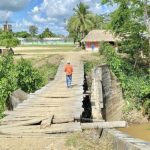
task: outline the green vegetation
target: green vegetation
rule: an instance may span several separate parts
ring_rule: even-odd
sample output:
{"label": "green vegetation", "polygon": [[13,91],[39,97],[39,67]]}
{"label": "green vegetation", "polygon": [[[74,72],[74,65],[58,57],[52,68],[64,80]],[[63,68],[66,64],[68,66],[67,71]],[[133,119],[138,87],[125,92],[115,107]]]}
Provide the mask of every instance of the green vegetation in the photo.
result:
{"label": "green vegetation", "polygon": [[29,26],[29,33],[26,31],[22,31],[13,33],[14,36],[20,38],[25,38],[29,39],[34,37],[37,38],[41,38],[39,39],[46,38],[54,37],[58,36],[56,35],[49,30],[49,28],[45,28],[43,32],[42,33],[37,35],[38,31],[38,28],[37,27],[32,25],[33,26]]}
{"label": "green vegetation", "polygon": [[[111,69],[115,74],[118,78],[120,80],[127,106],[125,110],[127,112],[130,110],[135,108],[139,110],[144,108],[144,113],[150,117],[150,72],[149,67],[150,45],[150,30],[149,26],[150,22],[150,15],[149,11],[150,6],[147,0],[140,1],[138,0],[123,1],[121,0],[103,0],[101,4],[110,4],[112,5],[117,4],[117,8],[109,14],[109,20],[108,24],[109,30],[114,31],[115,35],[120,37],[121,40],[119,44],[119,51],[124,53],[129,54],[130,57],[125,59],[120,58],[115,52],[115,51],[110,45],[104,44],[100,50],[100,53],[104,54]],[[146,59],[141,57],[141,53],[145,55]]]}
{"label": "green vegetation", "polygon": [[33,92],[40,88],[43,84],[43,78],[41,73],[36,69],[32,67],[31,62],[22,58],[23,59],[19,60],[16,66],[17,78],[18,78],[17,83],[19,87],[21,87],[22,90],[29,93],[32,92]]}
{"label": "green vegetation", "polygon": [[22,32],[18,32],[14,33],[14,36],[20,38],[27,38],[31,36],[28,32],[24,31],[20,31]]}
{"label": "green vegetation", "polygon": [[8,48],[11,47],[15,47],[20,44],[20,41],[15,37],[14,37],[12,32],[6,32],[0,31],[0,46],[4,46]]}
{"label": "green vegetation", "polygon": [[[143,1],[135,0],[126,1],[118,0],[103,0],[103,3],[106,4],[117,4],[118,6],[116,10],[110,14],[110,16],[109,29],[113,31],[117,35],[120,37],[121,37],[121,48],[120,46],[121,51],[126,53],[130,54],[131,58],[134,60],[135,64],[135,66],[139,59],[140,52],[144,52],[147,57],[150,53],[150,44],[148,48],[148,36],[150,37],[150,26],[149,28],[150,20],[150,13],[148,13],[150,6],[147,0],[141,0]],[[144,36],[144,33],[147,33],[147,36]],[[150,43],[150,38],[149,39],[149,45]]]}
{"label": "green vegetation", "polygon": [[90,55],[90,59],[89,60],[87,55],[85,58],[84,60],[83,58],[84,66],[84,71],[87,79],[87,83],[90,90],[91,87],[92,81],[92,70],[95,66],[104,64],[105,62],[106,64],[106,61],[104,57],[102,56],[99,57],[97,54],[97,52],[95,56],[95,54]]}
{"label": "green vegetation", "polygon": [[91,30],[93,24],[91,19],[93,16],[93,14],[92,13],[88,11],[89,7],[83,3],[80,2],[79,6],[78,4],[76,9],[75,7],[74,9],[75,15],[70,18],[68,26],[68,29],[72,35],[75,34],[74,37],[75,39],[73,40],[76,40],[76,38],[80,41],[85,36],[89,30]]}
{"label": "green vegetation", "polygon": [[39,36],[39,38],[47,38],[54,37],[57,36],[48,29],[50,28],[46,28]]}
{"label": "green vegetation", "polygon": [[52,78],[53,80],[57,72],[58,66],[59,65],[55,64],[46,63],[46,64],[38,68],[41,73],[42,73],[44,81],[44,85],[48,83],[48,81],[52,80]]}
{"label": "green vegetation", "polygon": [[90,30],[97,28],[102,28],[103,18],[102,16],[95,15],[91,12],[89,10],[89,6],[88,6],[85,4],[80,2],[77,6],[78,7],[74,8],[74,15],[68,20],[67,29],[69,33],[69,36],[73,38],[75,43],[76,41],[80,42],[80,47],[81,45],[81,40],[87,35]]}
{"label": "green vegetation", "polygon": [[5,106],[7,98],[9,97],[7,96],[11,94],[10,93],[17,89],[18,85],[17,84],[17,74],[15,70],[15,65],[13,63],[13,58],[11,54],[7,54],[9,55],[5,55],[0,58],[0,73],[1,71],[0,76],[0,116],[1,118],[1,114],[4,110],[6,106]]}
{"label": "green vegetation", "polygon": [[116,53],[114,48],[111,46],[105,43],[104,43],[101,48],[100,51],[101,54],[105,55],[105,56],[107,59],[107,63],[109,64],[110,68],[115,74],[121,83],[125,100],[126,100],[128,109],[132,109],[136,108],[137,109],[141,109],[141,107],[144,107],[145,111],[145,114],[148,114],[150,118],[149,108],[150,104],[150,102],[149,104],[150,98],[148,95],[150,94],[150,76],[149,71],[148,69],[134,68],[132,63],[119,57]]}
{"label": "green vegetation", "polygon": [[84,64],[84,71],[87,78],[87,82],[89,89],[91,89],[92,81],[92,77],[91,72],[93,68],[99,64],[99,61],[86,61]]}
{"label": "green vegetation", "polygon": [[3,116],[2,113],[6,108],[6,103],[9,96],[12,92],[19,88],[20,88],[24,91],[29,93],[37,90],[46,84],[50,79],[54,78],[55,75],[57,70],[58,65],[46,64],[37,69],[38,68],[33,67],[31,61],[27,60],[26,60],[22,58],[15,63],[14,62],[13,56],[10,54],[8,54],[1,57],[0,58],[0,73],[1,71],[0,78],[0,118]]}
{"label": "green vegetation", "polygon": [[37,27],[33,25],[32,25],[30,26],[29,27],[29,31],[31,35],[31,37],[35,37],[35,36],[38,32],[38,27]]}

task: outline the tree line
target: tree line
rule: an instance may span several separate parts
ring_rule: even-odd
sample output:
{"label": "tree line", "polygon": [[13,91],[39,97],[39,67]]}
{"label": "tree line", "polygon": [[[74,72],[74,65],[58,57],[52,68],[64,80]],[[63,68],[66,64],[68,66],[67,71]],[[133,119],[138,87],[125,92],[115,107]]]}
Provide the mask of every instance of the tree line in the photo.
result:
{"label": "tree line", "polygon": [[38,27],[34,25],[30,25],[32,26],[29,26],[29,32],[25,31],[17,32],[13,34],[17,37],[23,38],[27,38],[31,37],[34,38],[32,37],[39,38],[45,38],[56,37],[57,35],[51,31],[50,32],[49,28],[45,28],[43,32],[40,34],[38,34]]}
{"label": "tree line", "polygon": [[38,28],[36,26],[32,25],[30,26],[29,27],[29,32],[25,31],[15,32],[10,32],[10,31],[8,32],[0,30],[0,46],[4,46],[8,48],[11,47],[15,47],[20,44],[20,40],[19,42],[18,38],[24,38],[28,39],[37,38],[41,39],[46,38],[55,37],[59,36],[55,34],[48,29],[50,28],[45,28],[43,32],[40,34],[38,34]]}
{"label": "tree line", "polygon": [[[135,62],[136,65],[138,58],[140,55],[140,53],[144,53],[146,56],[150,56],[150,3],[146,0],[128,0],[124,1],[120,0],[102,0],[102,1],[101,5],[105,4],[110,5],[117,5],[115,10],[112,12],[108,14],[104,15],[96,15],[89,11],[89,7],[85,4],[80,2],[73,10],[74,10],[74,15],[70,17],[68,21],[67,28],[70,37],[73,37],[75,43],[76,41],[80,42],[88,33],[90,31],[93,29],[104,29],[112,31],[115,35],[120,37],[121,39],[120,45],[120,50],[125,53],[128,53]],[[80,45],[81,47],[81,42]]]}

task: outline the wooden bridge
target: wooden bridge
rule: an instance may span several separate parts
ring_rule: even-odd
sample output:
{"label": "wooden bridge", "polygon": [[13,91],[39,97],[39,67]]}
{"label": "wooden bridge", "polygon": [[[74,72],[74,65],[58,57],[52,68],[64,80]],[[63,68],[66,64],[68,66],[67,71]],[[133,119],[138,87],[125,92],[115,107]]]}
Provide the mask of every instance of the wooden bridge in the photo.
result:
{"label": "wooden bridge", "polygon": [[77,131],[81,131],[80,123],[74,122],[75,118],[79,118],[82,114],[83,110],[82,106],[83,96],[83,89],[84,73],[83,64],[80,60],[80,58],[72,59],[71,57],[67,59],[69,59],[74,67],[73,80],[73,88],[67,88],[66,86],[65,79],[64,66],[67,60],[63,60],[65,61],[59,67],[55,80],[51,82],[44,87],[38,91],[32,94],[30,94],[29,98],[22,103],[18,105],[18,107],[12,111],[5,112],[6,116],[1,122],[0,132],[4,134],[15,135],[20,135],[22,136],[31,134],[32,135],[37,135],[55,133],[70,132]]}
{"label": "wooden bridge", "polygon": [[[54,81],[52,81],[44,87],[34,93],[30,94],[27,100],[20,104],[12,111],[5,111],[6,117],[1,120],[0,125],[0,149],[24,149],[19,147],[17,147],[25,141],[25,140],[30,139],[30,141],[24,143],[25,148],[27,143],[32,145],[33,149],[38,149],[35,143],[33,147],[33,143],[39,141],[37,139],[33,142],[33,138],[38,138],[45,143],[49,143],[48,139],[53,137],[55,139],[56,135],[59,135],[60,138],[60,133],[68,133],[72,132],[81,131],[86,128],[92,128],[87,124],[81,124],[80,119],[84,110],[82,107],[83,103],[83,99],[84,69],[83,63],[81,61],[80,56],[68,55],[66,59],[60,64],[57,74]],[[103,125],[102,117],[99,112],[102,106],[102,100],[100,100],[100,106],[98,101],[95,101],[94,95],[92,95],[92,103],[94,103],[92,108],[93,117],[97,122],[91,126],[94,127],[98,127],[101,121],[101,127],[108,126],[107,124]],[[73,85],[71,89],[66,87],[65,79],[64,66],[67,60],[70,60],[74,68],[73,79]],[[101,90],[100,93],[95,91],[95,94],[101,94]],[[40,149],[45,149],[42,147],[38,147]],[[96,80],[94,80],[94,84],[96,84]],[[102,99],[102,96],[98,97],[98,98]]]}

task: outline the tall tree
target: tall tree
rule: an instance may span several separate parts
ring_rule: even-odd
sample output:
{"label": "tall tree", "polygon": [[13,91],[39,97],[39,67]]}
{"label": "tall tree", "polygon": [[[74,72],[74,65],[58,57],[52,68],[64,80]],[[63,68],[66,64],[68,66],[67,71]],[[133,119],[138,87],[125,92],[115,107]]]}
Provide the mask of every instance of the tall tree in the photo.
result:
{"label": "tall tree", "polygon": [[32,37],[34,37],[38,32],[38,28],[36,26],[32,25],[30,26],[29,27],[29,31]]}
{"label": "tall tree", "polygon": [[45,30],[38,36],[41,38],[45,38],[54,37],[56,35],[50,31],[49,28],[45,28]]}
{"label": "tall tree", "polygon": [[110,16],[111,16],[111,19],[110,26],[113,31],[122,38],[122,49],[130,54],[131,56],[135,61],[136,62],[140,53],[140,51],[143,51],[144,49],[148,51],[148,42],[144,36],[143,35],[143,34],[146,30],[146,25],[144,21],[144,9],[145,5],[143,2],[143,0],[125,0],[127,1],[119,0],[103,0],[104,3],[109,3],[114,4],[112,3],[117,3],[118,7]]}
{"label": "tall tree", "polygon": [[104,16],[101,16],[96,14],[96,15],[91,18],[93,23],[93,28],[98,29],[105,29],[106,28],[105,25],[104,20]]}
{"label": "tall tree", "polygon": [[144,8],[144,22],[145,22],[148,33],[149,43],[149,57],[150,55],[150,1],[148,4],[148,0],[143,0]]}
{"label": "tall tree", "polygon": [[68,27],[67,27],[69,32],[73,35],[74,35],[74,38],[79,40],[77,41],[79,41],[83,38],[85,37],[85,36],[88,32],[89,31],[93,28],[93,23],[91,17],[92,19],[94,15],[89,11],[89,7],[83,3],[80,2],[77,6],[78,7],[74,8],[74,15],[69,19],[68,23]]}

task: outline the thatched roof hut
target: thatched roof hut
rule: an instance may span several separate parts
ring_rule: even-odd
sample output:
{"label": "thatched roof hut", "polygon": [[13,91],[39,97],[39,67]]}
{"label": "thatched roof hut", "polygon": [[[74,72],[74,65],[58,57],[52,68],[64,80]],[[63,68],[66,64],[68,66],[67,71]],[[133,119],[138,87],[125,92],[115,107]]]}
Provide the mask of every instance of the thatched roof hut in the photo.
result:
{"label": "thatched roof hut", "polygon": [[114,34],[109,31],[105,30],[93,30],[89,32],[89,34],[80,42],[84,42],[85,44],[85,49],[88,51],[94,51],[92,52],[96,51],[94,52],[98,51],[101,45],[100,43],[103,41],[105,42],[109,42],[110,44],[115,45],[117,41],[121,40],[120,39],[114,36]]}
{"label": "thatched roof hut", "polygon": [[88,35],[81,41],[84,42],[90,42],[88,41],[93,42],[99,42],[103,41],[110,42],[114,42],[120,39],[118,38],[116,38],[113,33],[109,32],[111,31],[103,30],[94,30],[90,31]]}

